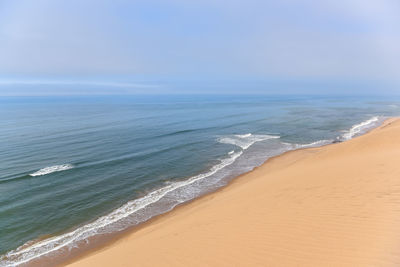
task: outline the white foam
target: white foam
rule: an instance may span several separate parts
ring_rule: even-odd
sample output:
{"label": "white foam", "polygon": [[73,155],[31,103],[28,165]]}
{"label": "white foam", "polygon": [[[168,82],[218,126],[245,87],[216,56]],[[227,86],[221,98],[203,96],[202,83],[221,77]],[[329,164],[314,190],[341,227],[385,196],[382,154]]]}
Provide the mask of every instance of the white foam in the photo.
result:
{"label": "white foam", "polygon": [[323,140],[318,140],[310,143],[302,144],[294,143],[280,142],[284,145],[288,147],[286,148],[289,150],[294,150],[304,148],[315,147],[319,147],[325,145],[330,144],[334,141],[333,140],[325,139]]}
{"label": "white foam", "polygon": [[39,176],[49,174],[55,172],[63,171],[66,170],[74,168],[75,167],[71,164],[64,164],[60,165],[57,165],[43,168],[33,173],[29,174],[31,176]]}
{"label": "white foam", "polygon": [[377,116],[376,116],[369,119],[358,124],[353,125],[350,130],[349,130],[341,136],[344,140],[348,140],[352,138],[356,135],[361,133],[362,131],[367,129],[374,125],[378,120],[379,120]]}
{"label": "white foam", "polygon": [[246,133],[248,134],[237,135],[235,136],[242,138],[246,138],[252,136],[252,134],[250,133]]}
{"label": "white foam", "polygon": [[296,149],[299,148],[316,147],[328,144],[333,142],[333,140],[319,140],[317,141],[305,144],[295,144]]}
{"label": "white foam", "polygon": [[268,135],[254,135],[250,133],[246,134],[238,135],[234,135],[226,137],[219,138],[218,140],[220,143],[229,144],[235,145],[240,147],[244,150],[248,149],[250,146],[257,142],[266,140],[280,138],[280,136]]}
{"label": "white foam", "polygon": [[13,266],[26,263],[34,259],[63,248],[70,248],[79,241],[82,241],[90,237],[100,233],[108,233],[113,231],[113,229],[107,227],[131,215],[140,210],[144,209],[148,206],[160,200],[167,194],[175,190],[194,183],[200,180],[210,176],[222,169],[232,164],[236,159],[242,155],[242,151],[231,154],[231,156],[220,161],[220,163],[212,167],[208,172],[194,176],[184,181],[176,182],[166,185],[166,186],[151,192],[145,196],[141,198],[133,200],[127,203],[108,214],[99,218],[93,222],[85,225],[73,231],[57,236],[46,239],[30,245],[25,244],[15,250],[8,253],[3,258],[0,258],[0,266]]}

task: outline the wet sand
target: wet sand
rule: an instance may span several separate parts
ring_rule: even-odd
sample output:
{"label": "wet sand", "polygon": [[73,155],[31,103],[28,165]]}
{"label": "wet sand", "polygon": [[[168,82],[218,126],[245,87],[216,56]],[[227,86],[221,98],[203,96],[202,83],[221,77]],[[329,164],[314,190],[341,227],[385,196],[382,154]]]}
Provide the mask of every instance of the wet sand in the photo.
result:
{"label": "wet sand", "polygon": [[380,127],[364,135],[345,142],[321,147],[293,151],[271,159],[255,170],[243,175],[223,189],[182,206],[125,235],[102,249],[97,249],[72,262],[67,266],[400,266],[400,119],[389,119]]}

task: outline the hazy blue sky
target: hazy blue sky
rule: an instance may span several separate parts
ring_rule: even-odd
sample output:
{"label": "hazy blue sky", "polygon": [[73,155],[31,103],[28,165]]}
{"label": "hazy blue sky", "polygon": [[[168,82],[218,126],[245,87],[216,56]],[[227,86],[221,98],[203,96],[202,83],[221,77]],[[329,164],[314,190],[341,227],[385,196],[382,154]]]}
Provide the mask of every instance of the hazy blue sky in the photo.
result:
{"label": "hazy blue sky", "polygon": [[0,0],[0,94],[126,93],[216,93],[282,93],[345,92],[349,90],[356,92],[400,92],[400,0],[283,0],[277,1],[259,0],[208,0],[196,1],[180,0],[140,1],[108,0]]}

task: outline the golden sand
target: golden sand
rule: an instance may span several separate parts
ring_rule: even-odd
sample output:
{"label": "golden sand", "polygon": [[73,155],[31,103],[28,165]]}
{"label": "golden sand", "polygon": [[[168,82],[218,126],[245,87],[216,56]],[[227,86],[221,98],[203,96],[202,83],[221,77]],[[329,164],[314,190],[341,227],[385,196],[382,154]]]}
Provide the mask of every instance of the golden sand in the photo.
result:
{"label": "golden sand", "polygon": [[126,235],[105,248],[93,252],[74,262],[70,266],[262,266],[400,266],[400,120],[390,119],[382,126],[365,135],[348,141],[319,148],[305,149],[287,153],[272,159],[257,169],[240,177],[224,189],[182,206],[135,231]]}

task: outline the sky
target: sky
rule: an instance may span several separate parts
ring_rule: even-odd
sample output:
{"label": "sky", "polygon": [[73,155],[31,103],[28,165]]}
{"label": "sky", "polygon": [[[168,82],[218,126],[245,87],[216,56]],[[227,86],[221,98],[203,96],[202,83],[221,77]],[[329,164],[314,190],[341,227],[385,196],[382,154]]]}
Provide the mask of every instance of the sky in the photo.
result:
{"label": "sky", "polygon": [[85,94],[132,94],[208,93],[400,93],[400,0],[282,0],[278,1],[262,0],[205,0],[199,1],[169,0],[0,0],[0,95]]}

